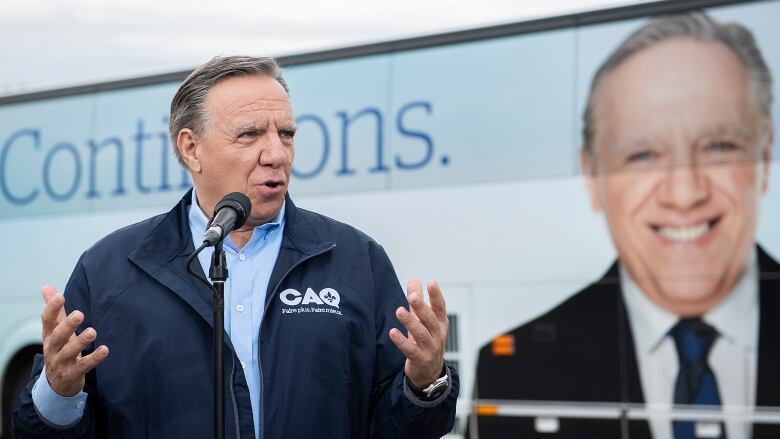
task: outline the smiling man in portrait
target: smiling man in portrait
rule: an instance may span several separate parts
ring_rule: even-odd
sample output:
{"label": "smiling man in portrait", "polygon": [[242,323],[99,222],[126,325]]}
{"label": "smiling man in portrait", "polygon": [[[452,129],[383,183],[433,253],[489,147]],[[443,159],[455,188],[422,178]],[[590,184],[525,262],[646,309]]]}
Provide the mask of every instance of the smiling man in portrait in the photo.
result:
{"label": "smiling man in portrait", "polygon": [[[751,32],[739,24],[721,24],[702,12],[655,18],[629,36],[602,64],[593,79],[585,111],[581,163],[593,210],[603,214],[619,258],[602,278],[545,314],[501,336],[480,350],[475,395],[479,400],[526,400],[643,403],[667,415],[622,424],[610,420],[563,419],[555,437],[616,437],[694,438],[696,421],[668,418],[675,405],[690,405],[741,410],[780,405],[780,353],[776,315],[780,310],[778,265],[755,241],[760,199],[767,190],[773,140],[771,75]],[[526,419],[478,416],[475,423],[480,438],[513,437],[524,431],[530,438],[538,434]],[[710,422],[714,438],[777,437],[767,427],[733,419]]]}

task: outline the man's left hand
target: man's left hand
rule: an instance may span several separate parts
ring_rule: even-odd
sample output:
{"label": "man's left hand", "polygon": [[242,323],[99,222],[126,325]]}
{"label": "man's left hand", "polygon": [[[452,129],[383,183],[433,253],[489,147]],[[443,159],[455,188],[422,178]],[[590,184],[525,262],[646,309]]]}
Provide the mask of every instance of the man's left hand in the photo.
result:
{"label": "man's left hand", "polygon": [[396,311],[396,316],[408,331],[408,338],[397,328],[390,329],[389,335],[392,341],[407,358],[405,365],[405,375],[416,388],[424,389],[440,377],[444,366],[444,352],[448,326],[448,321],[444,297],[437,283],[431,281],[427,286],[430,300],[430,304],[425,303],[420,279],[414,278],[407,283],[407,294],[410,305],[410,311],[400,306]]}

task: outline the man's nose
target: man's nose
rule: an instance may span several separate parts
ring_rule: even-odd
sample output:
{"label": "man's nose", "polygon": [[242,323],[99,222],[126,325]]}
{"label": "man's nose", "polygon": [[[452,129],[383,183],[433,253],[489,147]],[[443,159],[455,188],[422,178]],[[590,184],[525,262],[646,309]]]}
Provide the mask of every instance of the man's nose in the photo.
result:
{"label": "man's nose", "polygon": [[690,162],[686,164],[673,165],[660,172],[664,172],[663,179],[659,192],[659,196],[660,202],[668,207],[679,209],[690,209],[706,202],[709,197],[710,193],[709,183],[706,174],[698,165]]}
{"label": "man's nose", "polygon": [[284,144],[278,135],[269,135],[267,140],[261,149],[259,159],[259,164],[263,166],[279,167],[285,165],[288,159],[287,152]]}

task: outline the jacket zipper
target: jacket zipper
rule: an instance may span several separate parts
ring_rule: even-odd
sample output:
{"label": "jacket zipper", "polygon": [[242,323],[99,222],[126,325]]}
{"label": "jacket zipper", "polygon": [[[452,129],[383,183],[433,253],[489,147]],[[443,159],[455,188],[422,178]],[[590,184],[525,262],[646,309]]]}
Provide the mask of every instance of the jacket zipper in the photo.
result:
{"label": "jacket zipper", "polygon": [[[319,256],[332,250],[337,245],[333,244],[331,246],[316,253],[307,256],[290,267],[279,280],[271,292],[272,297],[275,294],[279,287],[289,274],[296,268],[305,262],[315,257]],[[260,347],[258,347],[258,366],[260,374],[260,379],[261,389],[259,401],[260,401],[259,408],[259,427],[260,433],[258,438],[263,439],[263,397],[264,381],[261,360]],[[273,299],[267,301],[264,310],[263,316],[261,319],[261,328],[269,307]]]}

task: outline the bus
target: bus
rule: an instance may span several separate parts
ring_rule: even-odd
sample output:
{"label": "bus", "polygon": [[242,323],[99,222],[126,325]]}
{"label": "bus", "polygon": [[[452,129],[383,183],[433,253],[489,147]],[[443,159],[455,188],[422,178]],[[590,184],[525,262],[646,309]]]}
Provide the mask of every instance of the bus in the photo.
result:
{"label": "bus", "polygon": [[[402,282],[413,276],[439,281],[446,298],[450,325],[445,357],[460,373],[461,385],[454,437],[462,437],[475,422],[477,358],[481,347],[489,346],[515,327],[549,311],[601,276],[618,256],[604,216],[592,208],[580,163],[584,109],[594,71],[625,37],[653,16],[704,10],[717,20],[739,22],[751,30],[772,72],[780,72],[779,1],[669,0],[277,58],[284,67],[299,130],[290,193],[297,205],[351,224],[375,238],[387,251]],[[190,177],[173,156],[167,129],[170,100],[189,70],[165,74],[0,97],[0,223],[6,248],[0,259],[4,279],[0,294],[0,385],[3,439],[9,437],[10,414],[17,396],[28,380],[33,355],[41,351],[41,285],[50,283],[62,291],[80,254],[111,231],[168,210],[192,186]],[[769,160],[768,190],[762,197],[755,238],[769,254],[780,256],[780,175],[776,160]],[[492,405],[492,415],[533,418],[537,431],[554,431],[573,406],[515,404]],[[780,416],[771,412],[763,421],[776,424]],[[774,127],[779,126],[777,104],[772,104]],[[598,411],[575,416],[606,416]],[[624,405],[614,416],[627,416]]]}

